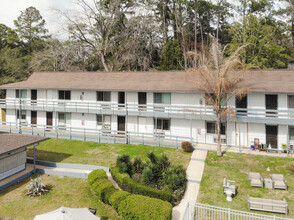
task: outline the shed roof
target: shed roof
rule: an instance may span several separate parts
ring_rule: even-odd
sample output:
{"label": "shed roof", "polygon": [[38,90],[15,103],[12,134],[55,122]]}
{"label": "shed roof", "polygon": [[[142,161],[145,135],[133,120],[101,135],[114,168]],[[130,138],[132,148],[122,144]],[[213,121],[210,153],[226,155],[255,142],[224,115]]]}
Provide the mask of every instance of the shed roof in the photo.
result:
{"label": "shed roof", "polygon": [[[32,74],[26,81],[4,85],[0,86],[0,89],[49,89],[72,90],[93,90],[116,91],[146,91],[161,92],[170,91],[184,92],[201,91],[201,88],[189,78],[187,72],[181,71],[165,71],[163,72],[157,71],[151,72],[37,72]],[[250,71],[246,74],[245,81],[241,83],[253,92],[269,92],[294,93],[294,70],[265,70],[261,71]],[[192,79],[197,81],[197,75]]]}
{"label": "shed roof", "polygon": [[1,154],[14,150],[24,147],[26,147],[49,139],[50,138],[43,137],[26,135],[20,134],[16,134],[0,132],[0,154]]}

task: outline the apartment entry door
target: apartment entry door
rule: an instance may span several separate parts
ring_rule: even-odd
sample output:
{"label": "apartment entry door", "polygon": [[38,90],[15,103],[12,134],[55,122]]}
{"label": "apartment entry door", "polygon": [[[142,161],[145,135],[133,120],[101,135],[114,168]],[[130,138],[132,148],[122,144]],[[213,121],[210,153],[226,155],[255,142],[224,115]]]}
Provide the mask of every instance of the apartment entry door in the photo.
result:
{"label": "apartment entry door", "polygon": [[138,117],[138,132],[141,133],[147,133],[147,118],[145,117]]}
{"label": "apartment entry door", "polygon": [[[266,95],[266,109],[269,110],[277,110],[278,106],[278,96],[276,95]],[[276,115],[276,112],[272,112],[270,111],[265,113],[267,113],[267,116],[268,117],[274,117],[275,113]],[[272,114],[274,116],[268,115],[268,114]]]}
{"label": "apartment entry door", "polygon": [[118,116],[117,120],[118,122],[118,131],[125,131],[125,116]]}
{"label": "apartment entry door", "polygon": [[236,146],[241,147],[246,147],[250,146],[248,144],[248,123],[240,123],[236,122],[235,124],[236,138]]}
{"label": "apartment entry door", "polygon": [[37,96],[37,90],[31,90],[31,104],[34,105],[36,104]]}
{"label": "apartment entry door", "polygon": [[146,92],[139,92],[138,95],[138,99],[139,109],[141,110],[146,108],[147,100],[147,96]]}
{"label": "apartment entry door", "polygon": [[53,126],[53,112],[46,112],[46,125],[49,126]]}
{"label": "apartment entry door", "polygon": [[118,92],[118,101],[119,107],[125,107],[125,92]]}
{"label": "apartment entry door", "polygon": [[269,143],[270,144],[272,148],[277,148],[277,142],[278,130],[278,126],[272,125],[266,125],[266,143],[269,147]]}
{"label": "apartment entry door", "polygon": [[36,125],[37,123],[37,111],[31,111],[31,125]]}

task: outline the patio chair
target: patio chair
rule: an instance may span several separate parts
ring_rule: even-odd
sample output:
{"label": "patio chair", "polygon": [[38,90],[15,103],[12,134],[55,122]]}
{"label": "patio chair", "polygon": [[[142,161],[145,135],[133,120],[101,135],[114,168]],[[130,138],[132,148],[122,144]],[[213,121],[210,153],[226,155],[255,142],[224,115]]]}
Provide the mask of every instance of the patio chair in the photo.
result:
{"label": "patio chair", "polygon": [[273,187],[276,189],[282,189],[286,190],[288,189],[287,182],[284,176],[282,175],[284,174],[273,174],[272,173],[271,178],[273,182]]}
{"label": "patio chair", "polygon": [[263,187],[263,180],[262,176],[258,173],[253,172],[249,172],[248,177],[248,178],[250,182],[250,186],[255,187]]}
{"label": "patio chair", "polygon": [[236,188],[235,181],[229,180],[228,181],[225,177],[224,179],[223,186],[223,192],[225,193],[227,191],[231,191],[234,196],[236,193]]}

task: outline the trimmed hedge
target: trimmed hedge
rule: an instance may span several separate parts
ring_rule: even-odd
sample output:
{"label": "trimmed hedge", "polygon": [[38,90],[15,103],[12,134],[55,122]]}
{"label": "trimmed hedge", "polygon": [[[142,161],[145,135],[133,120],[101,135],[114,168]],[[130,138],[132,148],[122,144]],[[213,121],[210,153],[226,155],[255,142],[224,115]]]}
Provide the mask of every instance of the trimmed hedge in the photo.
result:
{"label": "trimmed hedge", "polygon": [[95,182],[99,180],[105,179],[106,181],[108,178],[108,177],[105,171],[103,170],[95,170],[91,172],[88,176],[88,183],[91,185]]}
{"label": "trimmed hedge", "polygon": [[135,181],[131,178],[128,176],[124,174],[120,174],[117,168],[113,166],[110,170],[112,176],[117,183],[120,187],[122,189],[130,193],[147,196],[154,198],[160,199],[165,201],[172,202],[173,198],[172,193],[163,190],[159,190],[149,187],[143,185]]}
{"label": "trimmed hedge", "polygon": [[109,180],[100,180],[96,182],[92,185],[92,188],[95,194],[98,198],[100,200],[104,202],[105,203],[109,204],[109,199],[112,194],[116,191],[118,191]]}
{"label": "trimmed hedge", "polygon": [[118,213],[123,219],[135,219],[142,220],[149,219],[170,220],[172,217],[172,206],[169,202],[158,199],[152,198],[145,196],[137,195],[133,195],[127,192],[116,189],[113,185],[109,180],[105,178],[106,173],[105,171],[101,172],[93,171],[89,174],[90,180],[88,181],[92,189],[97,197],[105,203],[110,204]]}
{"label": "trimmed hedge", "polygon": [[110,197],[109,200],[110,205],[117,211],[118,211],[118,208],[121,202],[127,198],[127,197],[131,195],[131,194],[125,191],[118,191],[114,192]]}
{"label": "trimmed hedge", "polygon": [[137,195],[131,195],[127,197],[126,198],[126,199],[122,201],[121,202],[118,208],[118,212],[121,217],[126,220],[132,219],[145,220],[145,219],[152,220],[170,220],[172,217],[172,205],[168,202],[157,199],[151,198],[145,196]]}

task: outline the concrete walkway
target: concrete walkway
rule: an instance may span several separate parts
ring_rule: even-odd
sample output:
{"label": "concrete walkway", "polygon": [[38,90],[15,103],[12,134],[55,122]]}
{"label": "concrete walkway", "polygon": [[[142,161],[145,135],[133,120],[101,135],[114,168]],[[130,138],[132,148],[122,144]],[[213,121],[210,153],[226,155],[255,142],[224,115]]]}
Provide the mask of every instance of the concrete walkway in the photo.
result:
{"label": "concrete walkway", "polygon": [[180,220],[183,218],[186,207],[188,202],[196,202],[197,200],[199,190],[205,165],[205,161],[207,154],[207,150],[201,150],[197,149],[193,151],[189,165],[186,172],[187,174],[187,187],[184,196],[181,201],[179,205],[173,208],[172,219],[175,220]]}
{"label": "concrete walkway", "polygon": [[[288,156],[287,153],[279,153],[262,151],[260,152],[257,150],[252,151],[249,147],[240,147],[242,148],[236,147],[222,146],[222,151],[223,153],[228,152],[237,153],[241,153],[253,155],[267,156],[276,157],[285,157],[294,158],[294,154],[290,152]],[[216,145],[198,144],[197,143],[196,149],[203,150],[213,151],[217,151],[217,147]]]}

